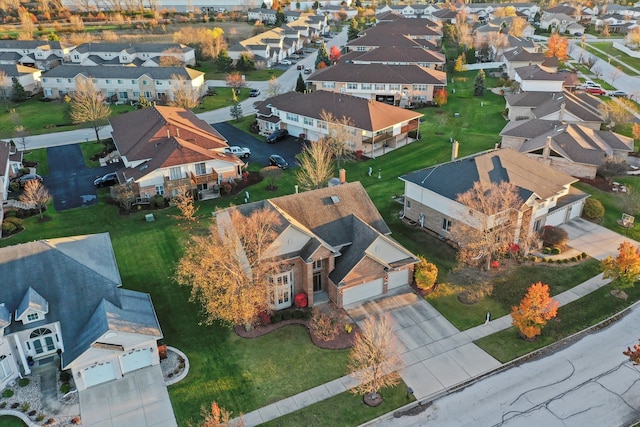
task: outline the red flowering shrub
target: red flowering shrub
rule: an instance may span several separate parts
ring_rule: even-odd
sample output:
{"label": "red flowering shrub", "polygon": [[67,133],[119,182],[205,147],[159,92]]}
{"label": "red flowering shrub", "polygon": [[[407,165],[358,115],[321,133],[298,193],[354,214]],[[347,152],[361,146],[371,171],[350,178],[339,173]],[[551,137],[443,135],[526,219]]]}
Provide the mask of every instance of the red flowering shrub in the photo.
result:
{"label": "red flowering shrub", "polygon": [[265,311],[263,311],[258,314],[258,315],[261,324],[266,325],[270,324],[271,323],[271,319],[270,314]]}
{"label": "red flowering shrub", "polygon": [[306,294],[304,293],[298,293],[294,298],[294,303],[297,308],[302,308],[307,307],[308,303],[308,298]]}

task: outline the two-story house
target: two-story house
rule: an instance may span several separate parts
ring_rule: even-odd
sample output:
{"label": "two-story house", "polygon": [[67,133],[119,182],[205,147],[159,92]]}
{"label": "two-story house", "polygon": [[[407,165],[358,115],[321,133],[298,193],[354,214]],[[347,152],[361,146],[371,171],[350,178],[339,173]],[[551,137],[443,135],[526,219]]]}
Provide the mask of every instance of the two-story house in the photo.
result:
{"label": "two-story house", "polygon": [[71,50],[76,46],[71,44],[58,41],[16,40],[0,40],[0,63],[5,64],[16,64],[33,67],[43,70],[48,70],[68,60]]}
{"label": "two-story house", "polygon": [[217,212],[218,227],[228,226],[229,222],[225,220],[233,209],[237,209],[245,216],[250,216],[254,210],[267,209],[274,211],[279,216],[278,235],[267,252],[278,258],[281,266],[280,273],[270,278],[269,300],[272,309],[279,310],[291,307],[296,294],[306,293],[310,307],[332,300],[339,308],[364,300],[381,296],[393,290],[410,284],[413,277],[413,265],[418,262],[418,258],[391,238],[389,228],[360,183],[353,182],[246,204]]}
{"label": "two-story house", "polygon": [[101,65],[126,66],[133,65],[145,67],[152,67],[160,65],[163,57],[169,57],[181,62],[184,65],[195,65],[196,61],[195,49],[188,46],[176,43],[93,43],[84,43],[74,48],[69,55],[70,63],[74,65],[93,66]]}
{"label": "two-story house", "polygon": [[558,61],[556,57],[546,57],[544,53],[532,52],[524,48],[517,48],[503,52],[504,71],[510,79],[515,79],[515,69],[533,65],[544,65],[549,71],[557,71]]}
{"label": "two-story house", "polygon": [[0,93],[0,96],[11,96],[12,80],[15,77],[25,90],[27,92],[34,94],[40,91],[40,84],[42,71],[36,68],[15,64],[0,64],[0,72],[4,73],[4,79],[0,79],[0,92],[7,92],[5,93]]}
{"label": "two-story house", "polygon": [[228,145],[225,139],[206,122],[198,118],[189,110],[171,107],[153,106],[109,118],[112,129],[112,138],[125,167],[117,171],[119,182],[132,184],[140,198],[149,198],[158,195],[174,196],[185,189],[196,191],[200,199],[219,197],[219,187],[221,183],[242,179],[244,163],[234,155],[223,152]]}
{"label": "two-story house", "polygon": [[74,93],[76,86],[76,80],[82,78],[91,78],[96,86],[109,101],[116,98],[118,102],[125,103],[131,101],[137,101],[142,94],[149,100],[167,101],[173,99],[173,87],[180,87],[183,83],[178,81],[181,77],[191,91],[201,97],[206,93],[207,87],[203,72],[183,67],[129,67],[123,66],[115,67],[64,65],[55,68],[42,75],[41,84],[45,97],[55,99],[64,97],[64,95]]}
{"label": "two-story house", "polygon": [[307,86],[309,90],[323,90],[352,95],[368,99],[372,99],[401,107],[407,107],[415,103],[423,103],[432,102],[434,91],[443,88],[447,85],[446,73],[441,71],[416,65],[389,65],[382,63],[361,64],[341,62],[330,67],[318,70],[307,78]]}
{"label": "two-story house", "polygon": [[109,234],[104,233],[36,241],[0,249],[0,276],[3,282],[0,298],[0,389],[25,374],[30,374],[33,363],[59,356],[61,370],[70,369],[77,389],[81,392],[90,387],[127,376],[138,369],[160,365],[156,341],[163,337],[150,295],[123,288]]}
{"label": "two-story house", "polygon": [[451,227],[458,221],[477,229],[493,222],[481,220],[483,213],[471,210],[457,200],[458,196],[471,189],[476,182],[488,184],[506,182],[514,184],[519,192],[522,204],[517,213],[517,225],[514,229],[513,243],[519,244],[519,236],[528,236],[532,233],[540,231],[546,225],[555,226],[563,224],[581,215],[584,202],[589,195],[571,187],[578,179],[557,170],[525,155],[511,149],[500,149],[473,155],[406,174],[399,178],[405,183],[403,215],[446,239],[450,239]]}
{"label": "two-story house", "polygon": [[290,135],[298,136],[302,135],[310,141],[317,141],[329,135],[330,129],[334,124],[326,122],[326,114],[330,114],[337,120],[347,119],[350,124],[346,126],[353,137],[349,144],[351,151],[374,158],[410,143],[418,139],[419,119],[424,115],[413,111],[389,105],[385,103],[354,96],[321,90],[308,93],[290,92],[273,97],[256,104],[258,112],[256,117],[261,133],[268,134],[277,129],[287,129]]}

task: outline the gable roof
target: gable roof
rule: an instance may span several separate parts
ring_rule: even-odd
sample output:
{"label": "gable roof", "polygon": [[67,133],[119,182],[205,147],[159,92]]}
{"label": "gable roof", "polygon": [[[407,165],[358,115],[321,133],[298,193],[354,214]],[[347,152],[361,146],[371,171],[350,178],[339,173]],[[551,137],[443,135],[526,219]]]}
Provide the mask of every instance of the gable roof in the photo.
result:
{"label": "gable roof", "polygon": [[382,47],[386,46],[401,47],[426,47],[434,49],[438,47],[434,41],[422,39],[413,39],[408,36],[399,34],[386,34],[382,32],[374,32],[376,33],[367,34],[352,40],[346,43],[347,48],[353,48],[358,46],[373,47]]}
{"label": "gable roof", "polygon": [[268,117],[272,115],[271,107],[283,111],[321,120],[322,111],[330,112],[335,117],[349,117],[356,128],[373,132],[385,129],[402,122],[412,120],[423,116],[423,114],[367,99],[333,92],[319,90],[306,94],[295,92],[290,92],[273,97],[255,104],[259,114]]}
{"label": "gable roof", "polygon": [[564,81],[565,79],[564,75],[560,73],[552,72],[548,70],[543,67],[533,64],[535,65],[526,66],[517,68],[513,71],[523,80],[534,80],[538,81],[542,80],[547,81]]}
{"label": "gable roof", "polygon": [[399,47],[383,46],[367,51],[353,51],[341,56],[339,62],[344,63],[352,62],[355,63],[381,62],[379,63],[396,63],[400,62],[407,63],[426,63],[443,64],[446,62],[444,54],[431,50],[413,47]]}
{"label": "gable roof", "polygon": [[241,162],[235,155],[222,153],[222,149],[228,146],[226,140],[206,122],[200,119],[192,111],[181,108],[158,106],[153,106],[108,118],[113,129],[112,134],[114,142],[121,156],[125,157],[130,161],[148,161],[145,168],[130,168],[125,171],[125,180],[129,178],[137,179],[157,169],[211,160],[217,160],[237,164]]}
{"label": "gable roof", "polygon": [[512,182],[519,190],[521,199],[526,202],[533,193],[545,200],[553,196],[577,180],[570,176],[541,163],[511,149],[499,149],[441,164],[400,176],[401,180],[413,183],[454,201],[461,194],[472,188],[475,182],[491,183]]}
{"label": "gable roof", "polygon": [[318,70],[308,77],[307,81],[347,82],[360,83],[420,84],[446,86],[447,82],[447,77],[445,72],[417,65],[390,65],[382,63],[363,64],[359,64],[339,62],[337,64]]}
{"label": "gable roof", "polygon": [[131,54],[138,52],[152,52],[160,54],[165,52],[171,49],[172,50],[183,52],[193,51],[193,48],[179,43],[116,43],[90,42],[88,43],[83,43],[77,46],[74,51],[79,53],[94,52],[108,52],[117,53],[126,52]]}
{"label": "gable roof", "polygon": [[150,78],[156,80],[175,80],[173,76],[184,77],[188,82],[205,74],[196,70],[184,67],[138,67],[124,66],[104,67],[73,65],[61,65],[43,73],[42,78],[74,78],[79,75],[94,78],[111,78],[138,79],[146,75]]}
{"label": "gable roof", "polygon": [[[99,327],[93,313],[104,300],[126,312],[129,323],[129,332],[161,337],[162,333],[148,294],[119,289],[121,280],[108,233],[97,234],[36,241],[0,249],[0,275],[3,279],[1,301],[11,313],[24,305],[23,300],[31,287],[50,306],[46,319],[24,325],[14,321],[5,333],[13,333],[59,321],[65,348],[61,356],[63,368],[67,366],[88,349],[89,343],[80,338]],[[126,304],[125,299],[130,293],[147,301],[134,307]],[[39,298],[27,298],[37,303]]]}
{"label": "gable roof", "polygon": [[583,121],[587,121],[604,122],[598,110],[599,100],[593,96],[583,93],[577,94],[565,90],[561,93],[535,92],[524,92],[517,94],[509,94],[505,96],[508,106],[530,107],[533,111],[535,118],[543,118],[561,110],[563,108],[574,116]]}
{"label": "gable roof", "polygon": [[16,310],[16,319],[21,318],[23,314],[29,310],[33,310],[41,312],[48,312],[48,304],[46,300],[36,291],[31,287],[29,287],[26,292],[17,309]]}
{"label": "gable roof", "polygon": [[4,72],[7,77],[18,77],[22,75],[31,74],[41,73],[42,71],[38,69],[17,64],[0,64],[0,71]]}

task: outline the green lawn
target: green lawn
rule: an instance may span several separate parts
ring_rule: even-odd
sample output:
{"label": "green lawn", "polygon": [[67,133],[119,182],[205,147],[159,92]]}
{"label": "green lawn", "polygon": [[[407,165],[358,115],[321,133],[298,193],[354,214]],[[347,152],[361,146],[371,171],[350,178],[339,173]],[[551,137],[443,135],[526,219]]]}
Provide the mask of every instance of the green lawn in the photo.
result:
{"label": "green lawn", "polygon": [[[267,81],[274,75],[277,77],[283,74],[286,70],[276,69],[261,69],[263,70],[242,71],[241,74],[245,75],[246,81]],[[205,73],[205,79],[210,80],[225,80],[228,73],[222,72],[218,72],[215,67],[215,63],[214,59],[209,61],[202,61],[196,69]]]}
{"label": "green lawn", "polygon": [[535,342],[528,342],[518,337],[517,330],[513,327],[481,339],[475,342],[479,346],[501,362],[505,363],[509,361],[562,339],[606,319],[632,304],[640,299],[640,287],[636,286],[624,291],[630,296],[626,301],[613,297],[610,293],[612,287],[608,285],[589,294],[578,300],[559,308],[557,317],[546,325],[541,334]]}
{"label": "green lawn", "polygon": [[621,71],[630,76],[636,76],[639,74],[627,67],[627,63],[636,69],[640,69],[640,59],[634,58],[612,48],[612,43],[603,42],[601,43],[585,43],[585,49],[590,53],[605,61],[609,62],[610,57],[597,50],[590,46],[591,44],[599,49],[604,51],[615,57],[619,59],[611,59],[611,63],[621,67]]}
{"label": "green lawn", "polygon": [[[229,87],[217,87],[214,88],[217,95],[205,96],[203,99],[202,105],[193,110],[195,114],[205,111],[209,111],[224,108],[230,108],[233,102],[232,97],[232,89]],[[249,88],[242,88],[238,97],[238,101],[242,101],[248,98],[250,90]]]}
{"label": "green lawn", "polygon": [[16,417],[10,416],[0,416],[0,425],[3,427],[26,427],[26,425],[23,421]]}
{"label": "green lawn", "polygon": [[27,150],[27,152],[24,156],[24,159],[30,161],[38,163],[37,168],[37,173],[42,176],[45,176],[49,174],[49,168],[46,149],[39,149],[35,150]]}
{"label": "green lawn", "polygon": [[[413,396],[407,398],[406,385],[402,382],[394,388],[382,389],[381,394],[384,398],[383,403],[375,409],[362,404],[362,395],[355,395],[349,392],[345,392],[317,403],[306,408],[278,418],[260,425],[264,427],[312,426],[317,427],[348,427],[355,426],[394,410],[415,400]],[[335,408],[345,409],[337,412]]]}

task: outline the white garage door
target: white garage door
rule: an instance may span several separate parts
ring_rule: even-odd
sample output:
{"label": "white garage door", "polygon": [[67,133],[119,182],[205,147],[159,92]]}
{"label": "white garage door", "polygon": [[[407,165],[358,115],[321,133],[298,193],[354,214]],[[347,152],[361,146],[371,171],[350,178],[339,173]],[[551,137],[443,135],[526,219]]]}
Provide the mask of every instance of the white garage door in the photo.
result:
{"label": "white garage door", "polygon": [[151,353],[148,348],[146,349],[139,349],[132,352],[126,354],[121,357],[121,362],[123,373],[125,373],[145,367],[150,366],[152,362],[151,359]]}
{"label": "white garage door", "polygon": [[580,217],[582,210],[583,206],[583,202],[582,202],[572,205],[571,209],[570,220]]}
{"label": "white garage door", "polygon": [[85,387],[89,387],[103,383],[112,380],[116,379],[116,375],[114,367],[112,362],[105,362],[85,369],[82,372],[84,380]]}
{"label": "white garage door", "polygon": [[405,285],[409,284],[409,270],[405,269],[404,270],[389,272],[388,277],[388,290],[396,288]]}
{"label": "white garage door", "polygon": [[548,215],[545,222],[545,226],[557,226],[562,224],[565,222],[566,212],[567,212],[566,208],[564,208],[556,211]]}
{"label": "white garage door", "polygon": [[347,305],[352,304],[359,301],[377,296],[382,294],[383,288],[383,278],[369,282],[344,290],[343,297],[343,306]]}

